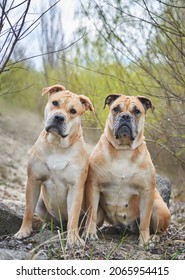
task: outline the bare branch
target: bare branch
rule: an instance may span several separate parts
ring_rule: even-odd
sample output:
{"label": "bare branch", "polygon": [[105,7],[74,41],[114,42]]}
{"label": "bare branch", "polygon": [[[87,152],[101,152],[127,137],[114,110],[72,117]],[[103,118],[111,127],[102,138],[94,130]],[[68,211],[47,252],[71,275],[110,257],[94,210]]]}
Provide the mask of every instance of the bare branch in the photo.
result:
{"label": "bare branch", "polygon": [[[21,20],[21,24],[16,35],[15,34],[15,30],[13,27],[15,38],[12,44],[5,60],[0,69],[0,74],[2,73],[8,62],[11,56],[18,41],[22,30],[25,23],[26,16],[28,12],[30,6],[31,0],[28,0],[27,3],[23,16],[21,16],[21,18],[17,21]],[[6,11],[5,14],[6,16]],[[12,24],[11,27],[12,29]],[[2,5],[1,6],[2,8]]]}
{"label": "bare branch", "polygon": [[[2,57],[1,55],[0,68],[0,74],[7,69],[4,68],[6,68],[11,57],[15,49],[15,47],[19,41],[24,39],[34,30],[38,27],[40,19],[51,9],[57,4],[60,0],[57,1],[53,4],[45,11],[33,22],[26,28],[25,29],[26,23],[26,18],[28,14],[30,7],[31,0],[29,0],[23,1],[18,4],[13,6],[14,2],[14,0],[12,0],[12,2],[8,7],[7,5],[7,1],[3,1],[0,5],[0,6],[2,10],[2,15],[0,21],[0,26],[1,38],[3,38],[2,36],[6,36],[4,39],[4,42],[2,42],[1,51]],[[10,11],[14,11],[18,8],[20,8],[21,7],[25,7],[22,14],[19,17],[17,21],[13,24],[10,17],[9,16]],[[8,28],[3,32],[4,23],[5,19],[9,26],[11,28]]]}
{"label": "bare branch", "polygon": [[[57,50],[54,50],[50,52],[37,54],[38,55],[31,56],[27,58],[22,58],[24,59],[18,60],[16,61],[8,64],[7,67],[12,67],[10,66],[14,65],[18,63],[21,63],[25,61],[32,60],[30,59],[37,58],[43,56],[45,56],[51,53],[59,53],[66,50],[71,47],[77,43],[85,36],[86,32],[86,29],[83,34],[76,40],[71,43],[65,47]],[[6,71],[8,71],[7,69]]]}

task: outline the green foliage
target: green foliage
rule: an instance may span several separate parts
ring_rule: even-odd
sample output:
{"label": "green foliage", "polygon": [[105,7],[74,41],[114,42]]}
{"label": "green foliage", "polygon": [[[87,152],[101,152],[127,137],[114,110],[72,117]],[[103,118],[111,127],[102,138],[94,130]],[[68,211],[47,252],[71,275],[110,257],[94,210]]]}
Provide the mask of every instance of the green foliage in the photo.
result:
{"label": "green foliage", "polygon": [[[128,94],[128,87],[125,81],[128,79],[128,74],[126,69],[122,66],[118,65],[115,63],[107,64],[103,67],[98,61],[92,65],[87,65],[83,68],[73,67],[71,70],[70,81],[73,86],[72,91],[87,95],[92,101],[96,110],[98,117],[103,125],[107,116],[107,109],[103,110],[104,102],[105,98],[108,94],[113,93],[119,92],[124,94]],[[125,77],[124,80],[122,80],[122,77]]]}
{"label": "green foliage", "polygon": [[1,98],[5,100],[6,102],[18,107],[23,107],[27,109],[36,111],[40,111],[41,99],[41,92],[43,85],[44,79],[43,74],[39,72],[28,66],[24,64],[19,64],[14,67],[10,68],[9,71],[3,72],[0,77],[0,85],[1,83],[0,94]]}

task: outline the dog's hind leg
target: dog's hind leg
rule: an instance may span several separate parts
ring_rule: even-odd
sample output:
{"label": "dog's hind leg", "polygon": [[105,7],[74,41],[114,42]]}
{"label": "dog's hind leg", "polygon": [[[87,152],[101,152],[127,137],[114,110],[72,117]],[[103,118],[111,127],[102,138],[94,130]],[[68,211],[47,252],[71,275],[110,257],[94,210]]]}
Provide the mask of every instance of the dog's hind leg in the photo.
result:
{"label": "dog's hind leg", "polygon": [[101,206],[99,204],[98,208],[97,217],[97,227],[99,228],[103,225],[105,218],[105,213]]}
{"label": "dog's hind leg", "polygon": [[[38,202],[36,206],[36,207],[33,219],[33,227],[34,229],[38,229],[42,227],[47,222],[49,227],[49,224],[53,224],[55,226],[61,226],[60,221],[59,221],[49,213],[42,198],[42,195],[40,195]],[[62,221],[62,228],[66,230],[66,221]]]}
{"label": "dog's hind leg", "polygon": [[46,222],[52,218],[52,216],[48,211],[45,205],[41,195],[40,195],[37,205],[36,204],[35,214],[39,216],[40,219],[44,222]]}
{"label": "dog's hind leg", "polygon": [[161,233],[165,231],[168,227],[170,222],[170,218],[171,218],[170,212],[166,204],[163,200],[158,191],[156,191],[155,196],[152,212],[151,218],[151,222],[150,226],[152,233]]}

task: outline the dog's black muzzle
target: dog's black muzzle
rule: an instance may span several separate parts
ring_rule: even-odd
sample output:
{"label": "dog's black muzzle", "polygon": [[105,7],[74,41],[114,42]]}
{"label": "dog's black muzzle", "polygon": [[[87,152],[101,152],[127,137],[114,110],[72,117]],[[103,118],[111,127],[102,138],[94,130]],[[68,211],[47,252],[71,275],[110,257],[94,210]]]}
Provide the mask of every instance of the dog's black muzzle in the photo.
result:
{"label": "dog's black muzzle", "polygon": [[115,122],[113,130],[114,130],[114,134],[117,140],[124,137],[129,139],[133,142],[137,135],[137,126],[134,117],[128,113],[123,113],[118,116]]}
{"label": "dog's black muzzle", "polygon": [[65,133],[66,129],[66,122],[65,124],[66,119],[64,115],[62,114],[57,113],[56,115],[55,113],[52,117],[47,120],[46,124],[45,129],[47,132],[56,133],[60,135],[60,136],[64,138],[68,136],[69,135]]}

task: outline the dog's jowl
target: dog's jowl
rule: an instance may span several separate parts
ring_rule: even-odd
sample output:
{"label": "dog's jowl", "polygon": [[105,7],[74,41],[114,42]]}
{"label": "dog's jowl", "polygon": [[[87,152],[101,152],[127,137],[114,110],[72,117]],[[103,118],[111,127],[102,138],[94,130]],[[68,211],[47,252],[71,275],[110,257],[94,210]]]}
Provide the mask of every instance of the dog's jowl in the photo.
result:
{"label": "dog's jowl", "polygon": [[31,151],[28,166],[28,177],[26,189],[26,206],[22,225],[15,237],[21,239],[30,236],[32,229],[32,222],[34,211],[42,219],[53,217],[57,220],[67,221],[67,240],[68,244],[82,242],[79,236],[78,227],[78,223],[81,213],[81,209],[83,202],[84,185],[87,175],[89,159],[84,140],[81,124],[81,118],[86,110],[94,111],[93,105],[87,96],[75,94],[67,90],[62,85],[55,85],[43,89],[43,94],[48,94],[48,102],[45,109],[45,126],[34,146]]}
{"label": "dog's jowl", "polygon": [[96,231],[96,226],[101,226],[104,220],[106,220],[113,225],[123,227],[132,231],[140,230],[140,244],[143,245],[148,242],[150,234],[150,229],[154,232],[161,232],[166,230],[170,221],[170,213],[165,203],[156,189],[156,178],[155,169],[152,162],[144,140],[144,123],[146,111],[150,108],[154,109],[150,100],[141,96],[136,97],[117,94],[110,94],[105,100],[105,106],[108,105],[110,110],[105,127],[104,132],[90,157],[90,163],[86,187],[86,208],[89,213],[85,229],[85,237],[92,239],[97,238]]}

